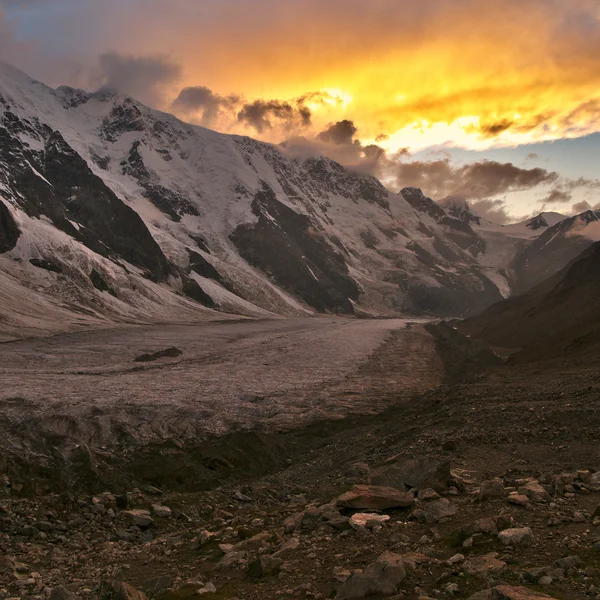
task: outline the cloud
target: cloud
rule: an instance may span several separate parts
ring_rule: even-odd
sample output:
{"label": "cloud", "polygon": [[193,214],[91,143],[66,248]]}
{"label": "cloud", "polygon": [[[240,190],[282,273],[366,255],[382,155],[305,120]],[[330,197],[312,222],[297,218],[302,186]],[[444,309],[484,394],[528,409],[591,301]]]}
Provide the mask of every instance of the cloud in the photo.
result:
{"label": "cloud", "polygon": [[595,221],[587,223],[582,220],[578,220],[567,234],[570,237],[579,236],[584,237],[594,242],[600,242],[600,221]]}
{"label": "cloud", "polygon": [[541,168],[523,169],[511,163],[502,163],[495,161],[485,160],[457,166],[453,164],[447,159],[432,161],[395,161],[387,165],[389,171],[388,175],[398,187],[420,187],[427,194],[435,198],[443,198],[449,196],[459,196],[474,200],[487,199],[510,192],[528,190],[557,181],[559,177],[558,173]]}
{"label": "cloud", "polygon": [[333,124],[332,124],[325,130],[318,134],[318,139],[319,139],[327,144],[345,145],[355,143],[353,139],[358,130],[354,122],[346,119]]}
{"label": "cloud", "polygon": [[237,116],[238,121],[247,125],[255,129],[259,134],[278,126],[288,129],[307,127],[311,125],[311,110],[305,106],[277,100],[262,100],[260,99],[243,106]]}
{"label": "cloud", "polygon": [[181,79],[182,67],[167,56],[140,56],[124,55],[114,52],[102,54],[99,58],[99,69],[98,80],[101,86],[115,89],[151,106],[159,106],[163,103],[165,95],[169,87]]}
{"label": "cloud", "polygon": [[549,194],[539,202],[546,204],[550,204],[565,203],[572,199],[572,194],[569,192],[558,188],[554,188]]}
{"label": "cloud", "polygon": [[593,206],[588,202],[588,201],[584,200],[579,202],[572,205],[572,211],[571,209],[572,214],[580,214],[587,211],[594,210],[600,210],[600,202]]}
{"label": "cloud", "polygon": [[201,122],[205,125],[212,125],[219,122],[221,118],[232,120],[232,112],[241,104],[242,100],[241,96],[232,94],[227,96],[223,96],[214,92],[206,86],[194,86],[183,88],[173,103],[172,108],[176,111],[187,115],[191,115],[201,113]]}

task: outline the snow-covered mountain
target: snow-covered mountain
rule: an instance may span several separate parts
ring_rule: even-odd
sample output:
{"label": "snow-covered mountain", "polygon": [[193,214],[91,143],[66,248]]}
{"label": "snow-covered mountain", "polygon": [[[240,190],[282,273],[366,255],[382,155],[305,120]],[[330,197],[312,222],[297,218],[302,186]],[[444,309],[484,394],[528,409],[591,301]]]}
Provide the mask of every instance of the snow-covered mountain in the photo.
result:
{"label": "snow-covered mountain", "polygon": [[[283,149],[245,137],[225,135],[185,123],[110,90],[89,93],[65,87],[53,90],[0,62],[0,307],[0,329],[10,332],[72,327],[87,323],[222,318],[224,313],[252,316],[296,315],[320,312],[384,315],[411,313],[460,316],[479,311],[525,284],[510,263],[541,234],[542,226],[528,237],[498,226],[490,229],[484,223],[440,206],[412,187],[393,194],[373,177],[356,174],[324,156],[304,160],[288,157]],[[548,263],[550,269],[560,270],[568,260]]]}

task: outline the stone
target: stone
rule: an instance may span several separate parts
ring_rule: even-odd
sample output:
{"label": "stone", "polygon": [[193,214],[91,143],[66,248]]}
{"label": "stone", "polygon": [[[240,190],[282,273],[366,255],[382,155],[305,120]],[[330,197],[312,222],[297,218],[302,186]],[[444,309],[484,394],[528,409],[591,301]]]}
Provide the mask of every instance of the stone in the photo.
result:
{"label": "stone", "polygon": [[368,529],[372,529],[374,525],[381,525],[386,522],[390,520],[390,515],[379,515],[371,513],[356,513],[350,518],[349,523],[352,528],[356,529],[360,527],[363,527]]}
{"label": "stone", "polygon": [[506,529],[498,534],[498,538],[504,545],[511,546],[515,546],[527,544],[533,541],[533,533],[530,527],[518,528]]}
{"label": "stone", "polygon": [[555,561],[554,566],[558,568],[567,570],[572,569],[578,568],[578,567],[582,566],[583,562],[578,556],[569,556]]}
{"label": "stone", "polygon": [[522,587],[518,587],[502,585],[493,589],[490,598],[493,600],[553,600],[551,596]]}
{"label": "stone", "polygon": [[286,533],[292,533],[300,528],[305,512],[303,511],[294,514],[287,518],[284,523],[284,529]]}
{"label": "stone", "polygon": [[373,563],[368,566],[362,573],[353,573],[338,590],[334,600],[349,600],[365,598],[371,595],[379,594],[386,596],[397,594],[399,590],[399,586],[406,576],[406,570],[401,555],[386,551]]}
{"label": "stone", "polygon": [[443,499],[426,504],[423,510],[425,521],[428,523],[436,523],[454,516],[457,512],[457,507],[447,499],[443,498]]}
{"label": "stone", "polygon": [[186,600],[189,598],[195,598],[196,596],[211,593],[215,593],[216,589],[213,584],[205,584],[200,581],[187,581],[185,584],[173,590],[167,590],[158,596],[158,600]]}
{"label": "stone", "polygon": [[529,501],[528,495],[520,494],[517,492],[511,492],[508,497],[508,502],[515,505],[524,507],[528,505]]}
{"label": "stone", "polygon": [[499,559],[497,553],[491,553],[484,555],[471,557],[463,563],[463,569],[468,575],[475,576],[481,576],[486,577],[491,574],[502,572],[507,566],[505,562]]}
{"label": "stone", "polygon": [[536,481],[530,481],[518,487],[518,493],[527,496],[531,500],[536,502],[549,501],[550,499],[550,495],[546,489],[542,485]]}
{"label": "stone", "polygon": [[418,500],[422,502],[427,502],[436,500],[440,499],[440,495],[436,491],[431,488],[427,488],[422,490],[418,492]]}
{"label": "stone", "polygon": [[504,498],[506,494],[503,482],[498,478],[481,482],[479,493],[479,500],[482,501],[495,498]]}
{"label": "stone", "polygon": [[174,585],[174,579],[171,575],[165,574],[167,575],[161,575],[147,580],[142,583],[141,588],[144,592],[152,596],[155,596],[160,594]]}
{"label": "stone", "polygon": [[339,507],[348,508],[359,510],[384,510],[396,508],[406,508],[411,506],[414,502],[414,496],[409,493],[400,491],[394,488],[368,485],[356,485],[348,492],[344,494],[337,499],[337,504]]}
{"label": "stone", "polygon": [[371,472],[370,483],[373,485],[390,487],[400,490],[415,489],[419,490],[430,488],[439,493],[447,489],[453,480],[451,472],[451,462],[447,460],[440,460],[428,457],[414,459],[405,457],[400,457],[376,469]]}
{"label": "stone", "polygon": [[171,508],[160,504],[153,504],[151,508],[152,508],[152,514],[160,518],[169,518],[172,516],[172,512]]}
{"label": "stone", "polygon": [[100,586],[99,596],[100,600],[147,600],[146,595],[142,592],[123,582],[111,580],[102,582]]}
{"label": "stone", "polygon": [[54,588],[53,587],[49,600],[78,600],[78,596],[74,593],[70,591],[64,586],[58,586]]}
{"label": "stone", "polygon": [[130,520],[132,524],[137,526],[143,530],[150,528],[154,525],[154,521],[150,515],[149,511],[145,510],[137,509],[133,509],[131,510],[125,511],[122,513],[126,518]]}

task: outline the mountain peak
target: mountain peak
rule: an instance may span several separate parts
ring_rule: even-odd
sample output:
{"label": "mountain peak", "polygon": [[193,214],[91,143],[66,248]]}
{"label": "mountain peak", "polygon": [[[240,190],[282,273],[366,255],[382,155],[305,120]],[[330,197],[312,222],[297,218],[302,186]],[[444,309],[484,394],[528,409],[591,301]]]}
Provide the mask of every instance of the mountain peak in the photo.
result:
{"label": "mountain peak", "polygon": [[525,227],[533,231],[538,231],[539,229],[551,227],[564,220],[566,217],[560,213],[550,211],[546,212],[543,212],[535,216],[525,223]]}

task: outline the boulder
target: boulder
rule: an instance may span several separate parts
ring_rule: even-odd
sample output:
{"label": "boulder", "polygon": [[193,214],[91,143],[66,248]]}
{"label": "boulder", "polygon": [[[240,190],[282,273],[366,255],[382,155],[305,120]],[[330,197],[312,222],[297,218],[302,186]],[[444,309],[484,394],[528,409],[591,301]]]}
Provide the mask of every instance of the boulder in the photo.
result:
{"label": "boulder", "polygon": [[348,492],[344,494],[337,499],[337,504],[339,507],[348,508],[359,510],[384,510],[396,508],[406,508],[411,506],[414,502],[414,496],[409,493],[400,491],[396,488],[367,485],[356,485]]}
{"label": "boulder", "polygon": [[123,514],[132,524],[137,526],[143,530],[150,528],[154,525],[154,521],[150,515],[149,511],[145,510],[137,509],[133,509],[135,510],[124,511]]}
{"label": "boulder", "polygon": [[371,513],[356,513],[350,518],[349,523],[352,528],[356,529],[360,527],[371,529],[378,525],[382,525],[386,522],[390,520],[390,515],[379,515]]}
{"label": "boulder", "polygon": [[166,506],[159,504],[152,504],[152,514],[160,518],[170,518],[172,515],[172,509]]}
{"label": "boulder", "polygon": [[406,578],[406,572],[402,556],[386,551],[373,563],[367,567],[363,573],[354,573],[338,590],[334,600],[349,600],[365,598],[377,594],[388,596],[398,593],[400,583]]}
{"label": "boulder", "polygon": [[426,504],[423,509],[424,518],[427,523],[437,523],[445,519],[447,519],[453,516],[457,513],[457,507],[448,500],[444,498],[439,500],[432,502]]}
{"label": "boulder", "polygon": [[371,471],[370,484],[380,486],[387,486],[401,490],[415,489],[420,490],[430,488],[439,493],[447,489],[452,483],[451,462],[447,460],[442,461],[433,458],[426,457],[417,459],[405,458],[399,458],[392,462]]}
{"label": "boulder", "polygon": [[524,528],[513,528],[502,531],[498,534],[498,538],[504,545],[511,546],[515,546],[527,544],[533,541],[533,533],[530,527]]}
{"label": "boulder", "polygon": [[503,498],[506,494],[503,482],[499,478],[495,478],[495,479],[484,481],[481,484],[479,494],[479,500],[482,501],[495,498]]}
{"label": "boulder", "polygon": [[111,580],[106,580],[101,583],[100,587],[99,596],[100,600],[147,600],[146,595],[142,592],[123,582]]}
{"label": "boulder", "polygon": [[527,496],[530,500],[538,502],[546,501],[550,500],[550,495],[547,491],[541,484],[536,481],[529,481],[523,485],[519,486],[518,491],[519,494]]}
{"label": "boulder", "polygon": [[463,569],[468,575],[475,576],[481,576],[486,577],[491,574],[499,573],[505,569],[508,565],[503,561],[498,559],[498,553],[490,553],[485,555],[472,557],[465,561],[463,565]]}
{"label": "boulder", "polygon": [[63,586],[58,586],[53,588],[50,596],[50,600],[79,600],[79,597],[74,593],[70,591]]}

